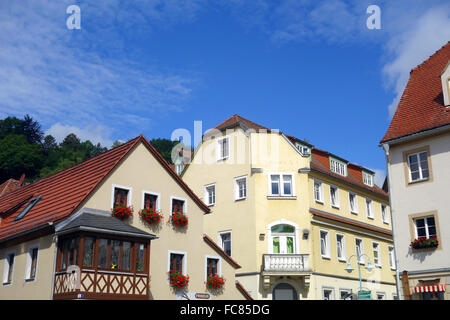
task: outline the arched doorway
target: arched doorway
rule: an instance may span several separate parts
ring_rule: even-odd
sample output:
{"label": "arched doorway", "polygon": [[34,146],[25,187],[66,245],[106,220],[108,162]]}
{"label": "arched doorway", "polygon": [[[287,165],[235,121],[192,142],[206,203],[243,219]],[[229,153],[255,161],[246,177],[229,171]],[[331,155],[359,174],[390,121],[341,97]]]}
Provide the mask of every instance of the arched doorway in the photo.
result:
{"label": "arched doorway", "polygon": [[273,300],[298,300],[298,296],[297,292],[292,285],[285,283],[280,283],[274,287],[272,295]]}

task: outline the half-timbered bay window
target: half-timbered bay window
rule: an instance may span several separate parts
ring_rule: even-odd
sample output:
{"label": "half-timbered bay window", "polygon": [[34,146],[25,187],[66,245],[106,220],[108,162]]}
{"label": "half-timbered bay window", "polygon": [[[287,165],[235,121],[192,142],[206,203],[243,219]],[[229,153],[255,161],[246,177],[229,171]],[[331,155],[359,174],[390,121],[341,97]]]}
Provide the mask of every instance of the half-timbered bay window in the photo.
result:
{"label": "half-timbered bay window", "polygon": [[54,299],[72,299],[80,297],[90,299],[120,299],[128,297],[135,299],[148,299],[149,267],[149,261],[150,241],[156,237],[146,232],[131,226],[117,219],[112,218],[108,213],[102,214],[101,213],[83,213],[67,224],[56,228],[56,233],[58,237],[58,242],[54,294]]}

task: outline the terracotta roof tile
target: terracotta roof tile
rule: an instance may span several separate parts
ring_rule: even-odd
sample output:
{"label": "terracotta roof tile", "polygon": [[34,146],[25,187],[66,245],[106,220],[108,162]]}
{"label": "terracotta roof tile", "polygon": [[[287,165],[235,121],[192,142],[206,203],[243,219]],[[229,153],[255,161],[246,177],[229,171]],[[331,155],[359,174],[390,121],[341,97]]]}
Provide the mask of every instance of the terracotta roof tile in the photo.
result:
{"label": "terracotta roof tile", "polygon": [[270,132],[270,129],[244,118],[236,114],[234,115],[215,127],[215,129],[224,130],[228,128],[231,128],[237,125],[242,125],[246,128],[249,129],[253,129],[257,131],[262,130],[267,130],[267,132]]}
{"label": "terracotta roof tile", "polygon": [[20,184],[19,180],[11,179],[9,179],[7,180],[1,184],[0,185],[0,197],[17,189],[20,188]]}
{"label": "terracotta roof tile", "polygon": [[450,40],[449,42],[418,66],[411,71],[409,80],[402,95],[401,99],[387,131],[380,143],[430,129],[450,124],[450,109],[444,106],[441,78],[441,74],[450,59]]}

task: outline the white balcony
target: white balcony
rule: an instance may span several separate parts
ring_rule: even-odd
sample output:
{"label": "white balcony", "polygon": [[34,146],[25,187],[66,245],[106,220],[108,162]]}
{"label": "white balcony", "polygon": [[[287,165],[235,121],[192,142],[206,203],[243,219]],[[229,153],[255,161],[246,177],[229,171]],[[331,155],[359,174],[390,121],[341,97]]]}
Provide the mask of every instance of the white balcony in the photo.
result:
{"label": "white balcony", "polygon": [[303,282],[304,286],[308,287],[309,285],[311,270],[309,266],[309,254],[263,254],[263,267],[262,274],[264,283],[264,287],[267,291],[278,277],[288,276],[292,278],[296,278]]}

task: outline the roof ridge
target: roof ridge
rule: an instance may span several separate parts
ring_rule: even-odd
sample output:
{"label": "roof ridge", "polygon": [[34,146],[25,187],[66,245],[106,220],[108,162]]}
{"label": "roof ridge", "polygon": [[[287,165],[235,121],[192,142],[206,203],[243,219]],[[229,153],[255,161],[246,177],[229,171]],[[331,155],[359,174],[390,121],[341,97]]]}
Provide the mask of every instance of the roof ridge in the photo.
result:
{"label": "roof ridge", "polygon": [[436,55],[436,54],[440,53],[442,49],[443,49],[447,46],[450,45],[450,41],[447,42],[447,43],[442,46],[437,50],[433,53],[427,58],[415,67],[410,70],[410,74],[417,70],[421,69],[425,63],[430,62],[428,61]]}

